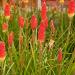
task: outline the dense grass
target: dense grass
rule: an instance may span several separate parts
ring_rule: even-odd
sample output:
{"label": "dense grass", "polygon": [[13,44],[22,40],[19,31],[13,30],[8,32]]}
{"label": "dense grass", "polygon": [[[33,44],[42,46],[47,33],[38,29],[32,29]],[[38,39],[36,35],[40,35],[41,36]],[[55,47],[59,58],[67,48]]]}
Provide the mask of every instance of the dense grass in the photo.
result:
{"label": "dense grass", "polygon": [[[6,45],[6,49],[7,55],[5,60],[4,63],[1,63],[0,74],[1,75],[58,75],[60,71],[61,73],[61,75],[75,75],[75,15],[72,19],[71,22],[71,26],[69,26],[70,19],[69,18],[67,14],[67,12],[63,13],[62,13],[58,11],[55,13],[54,13],[50,11],[49,10],[47,14],[49,22],[48,23],[48,28],[46,30],[46,36],[45,41],[42,46],[42,59],[39,55],[39,49],[40,51],[39,44],[37,38],[37,33],[41,19],[40,14],[40,12],[36,10],[37,11],[28,12],[23,12],[23,15],[25,19],[25,24],[24,28],[22,32],[24,38],[22,47],[20,51],[21,51],[19,54],[19,32],[20,30],[18,24],[18,15],[19,17],[18,11],[14,11],[12,14],[13,17],[11,21],[10,19],[8,22],[9,26],[9,30],[8,30],[9,32],[12,31],[14,32],[14,42],[11,48],[8,47],[7,38],[7,37],[6,33],[3,33],[2,30],[2,25],[5,21],[6,22],[4,17],[2,15],[0,18],[0,40],[1,40],[5,41]],[[34,35],[35,40],[34,41],[30,40],[32,39],[32,31],[30,25],[30,20],[33,12],[34,12],[34,13],[37,17],[38,21],[38,25],[35,31],[34,32],[35,37]],[[61,46],[63,54],[63,59],[61,65],[61,72],[59,69],[59,64],[57,60],[58,50]],[[52,18],[54,21],[56,31],[55,31],[53,39],[51,33],[50,22]],[[50,39],[52,39],[55,41],[55,42],[52,48],[50,50],[49,45]],[[26,20],[27,18],[28,22],[27,24]],[[11,60],[9,59],[12,58]],[[69,33],[70,31],[70,35]]]}

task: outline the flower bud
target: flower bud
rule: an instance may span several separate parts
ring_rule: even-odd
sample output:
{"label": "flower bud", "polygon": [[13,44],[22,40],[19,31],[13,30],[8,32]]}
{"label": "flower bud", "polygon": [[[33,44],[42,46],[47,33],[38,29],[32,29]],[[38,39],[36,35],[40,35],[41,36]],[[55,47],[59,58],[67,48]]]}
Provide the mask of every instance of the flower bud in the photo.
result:
{"label": "flower bud", "polygon": [[6,56],[6,52],[5,43],[2,41],[0,41],[0,61],[3,62],[4,61]]}
{"label": "flower bud", "polygon": [[8,30],[8,24],[4,23],[2,25],[2,31],[5,32]]}
{"label": "flower bud", "polygon": [[8,45],[11,46],[12,46],[14,39],[14,33],[12,32],[10,32],[8,36]]}
{"label": "flower bud", "polygon": [[34,14],[31,18],[31,27],[33,31],[37,26],[37,19],[35,15]]}
{"label": "flower bud", "polygon": [[24,19],[21,15],[20,17],[19,15],[18,22],[20,28],[24,28]]}
{"label": "flower bud", "polygon": [[58,62],[61,63],[62,61],[62,49],[60,47],[58,50]]}

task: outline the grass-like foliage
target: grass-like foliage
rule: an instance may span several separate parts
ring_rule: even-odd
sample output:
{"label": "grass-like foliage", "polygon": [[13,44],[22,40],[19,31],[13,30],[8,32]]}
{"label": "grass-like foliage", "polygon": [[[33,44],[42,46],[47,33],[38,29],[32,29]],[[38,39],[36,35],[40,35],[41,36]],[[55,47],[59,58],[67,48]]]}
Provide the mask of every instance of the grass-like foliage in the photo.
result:
{"label": "grass-like foliage", "polygon": [[[0,62],[0,75],[75,75],[75,16],[71,17],[68,17],[68,15],[67,11],[63,12],[59,11],[58,9],[56,10],[53,9],[47,12],[48,23],[48,27],[45,30],[45,36],[44,34],[45,39],[39,41],[38,36],[43,36],[43,32],[39,30],[40,26],[40,24],[42,20],[40,15],[40,11],[36,10],[34,10],[30,12],[24,12],[18,8],[15,9],[17,10],[12,10],[11,12],[11,16],[9,20],[5,18],[1,13],[0,16],[0,41],[4,41],[5,43],[6,51],[5,60]],[[31,18],[33,14],[36,15],[37,21],[37,27],[34,29],[31,28]],[[19,16],[23,16],[24,20],[24,27],[22,28],[19,27],[19,23],[18,20]],[[7,23],[8,25],[8,30],[5,32],[4,33],[2,27],[3,23]],[[12,39],[8,39],[9,34],[12,38],[13,35],[13,42],[11,46],[9,43],[11,43],[7,40],[12,40]],[[13,34],[10,35],[10,34],[12,30]],[[1,51],[1,47],[0,49]],[[38,32],[39,31],[39,34]]]}

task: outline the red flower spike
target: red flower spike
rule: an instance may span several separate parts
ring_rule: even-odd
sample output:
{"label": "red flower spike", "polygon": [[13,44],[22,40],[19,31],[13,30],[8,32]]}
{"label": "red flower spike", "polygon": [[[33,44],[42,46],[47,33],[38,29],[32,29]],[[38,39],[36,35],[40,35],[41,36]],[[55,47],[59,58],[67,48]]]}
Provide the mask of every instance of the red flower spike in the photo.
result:
{"label": "red flower spike", "polygon": [[42,0],[42,4],[44,2],[46,2],[46,0]]}
{"label": "red flower spike", "polygon": [[40,24],[40,26],[38,32],[38,41],[41,42],[39,43],[44,42],[45,38],[45,27],[42,21]]}
{"label": "red flower spike", "polygon": [[7,2],[4,8],[4,14],[6,18],[10,18],[10,6]]}
{"label": "red flower spike", "polygon": [[71,0],[68,5],[68,15],[69,17],[73,17],[74,16],[75,8],[75,1],[73,0]]}
{"label": "red flower spike", "polygon": [[2,61],[4,61],[6,56],[6,52],[5,43],[2,41],[0,41],[0,61],[4,62]]}
{"label": "red flower spike", "polygon": [[63,49],[59,48],[58,53],[58,62],[61,63],[62,61],[62,50]]}
{"label": "red flower spike", "polygon": [[21,34],[19,37],[19,42],[21,46],[23,43],[23,36]]}
{"label": "red flower spike", "polygon": [[11,46],[12,46],[14,39],[14,33],[12,32],[10,32],[8,36],[8,45]]}
{"label": "red flower spike", "polygon": [[35,15],[34,14],[31,18],[31,27],[33,31],[37,26],[37,19]]}
{"label": "red flower spike", "polygon": [[46,3],[44,1],[42,4],[41,15],[42,20],[44,20],[46,17],[46,11],[47,13],[46,7]]}
{"label": "red flower spike", "polygon": [[54,21],[52,20],[51,19],[50,26],[52,33],[56,32],[55,31]]}
{"label": "red flower spike", "polygon": [[21,15],[20,17],[19,15],[18,22],[20,28],[24,28],[24,19]]}
{"label": "red flower spike", "polygon": [[4,23],[2,25],[2,31],[5,32],[8,30],[8,24]]}
{"label": "red flower spike", "polygon": [[44,21],[45,28],[49,27],[48,26],[48,18],[46,16],[46,19]]}

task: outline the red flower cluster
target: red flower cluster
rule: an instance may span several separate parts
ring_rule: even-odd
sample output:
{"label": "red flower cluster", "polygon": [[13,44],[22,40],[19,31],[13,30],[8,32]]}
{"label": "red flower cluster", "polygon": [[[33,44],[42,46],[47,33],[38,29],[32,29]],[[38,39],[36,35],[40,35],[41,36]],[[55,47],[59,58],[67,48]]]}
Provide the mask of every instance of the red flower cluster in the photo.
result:
{"label": "red flower cluster", "polygon": [[10,16],[10,6],[7,2],[4,8],[4,13],[5,17],[9,18]]}
{"label": "red flower cluster", "polygon": [[33,31],[37,26],[37,19],[35,15],[32,15],[31,20],[31,27]]}
{"label": "red flower cluster", "polygon": [[46,11],[47,13],[46,7],[46,3],[44,1],[42,4],[41,15],[42,20],[44,20],[46,17]]}
{"label": "red flower cluster", "polygon": [[46,0],[42,0],[42,4],[44,2],[46,2]]}
{"label": "red flower cluster", "polygon": [[38,32],[38,40],[40,43],[44,42],[45,38],[45,29],[43,21],[42,23],[41,21],[40,26]]}
{"label": "red flower cluster", "polygon": [[38,38],[39,42],[44,42],[45,38],[45,31],[48,26],[48,19],[46,15],[47,11],[46,6],[46,0],[43,0],[42,3],[41,15],[42,21],[41,21],[38,33]]}
{"label": "red flower cluster", "polygon": [[20,17],[19,15],[18,22],[20,28],[24,28],[24,19],[21,15]]}
{"label": "red flower cluster", "polygon": [[48,26],[48,18],[46,17],[44,21],[44,25],[46,29]]}
{"label": "red flower cluster", "polygon": [[61,63],[62,61],[62,50],[63,49],[59,48],[58,53],[58,62]]}
{"label": "red flower cluster", "polygon": [[74,16],[75,8],[75,1],[73,0],[71,0],[68,5],[68,15],[69,17],[73,17]]}
{"label": "red flower cluster", "polygon": [[11,46],[12,46],[14,38],[14,33],[12,32],[10,32],[8,36],[8,45]]}
{"label": "red flower cluster", "polygon": [[46,2],[44,0],[42,3],[41,16],[42,20],[44,23],[45,28],[49,27],[48,26],[48,19],[46,15],[47,11],[46,6]]}
{"label": "red flower cluster", "polygon": [[6,52],[5,43],[2,41],[0,41],[0,61],[4,61],[6,56]]}
{"label": "red flower cluster", "polygon": [[8,30],[8,24],[4,23],[2,25],[2,31],[5,32]]}

